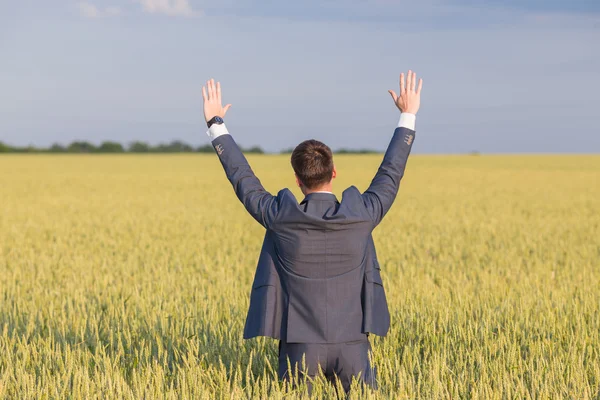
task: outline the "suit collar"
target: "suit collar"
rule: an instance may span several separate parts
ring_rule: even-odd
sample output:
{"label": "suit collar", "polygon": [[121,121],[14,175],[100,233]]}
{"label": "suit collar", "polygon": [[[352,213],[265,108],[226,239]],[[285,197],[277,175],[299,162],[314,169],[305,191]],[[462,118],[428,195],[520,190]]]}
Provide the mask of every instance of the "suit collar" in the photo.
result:
{"label": "suit collar", "polygon": [[300,204],[306,203],[308,201],[337,201],[336,197],[333,193],[329,192],[313,192],[308,194]]}

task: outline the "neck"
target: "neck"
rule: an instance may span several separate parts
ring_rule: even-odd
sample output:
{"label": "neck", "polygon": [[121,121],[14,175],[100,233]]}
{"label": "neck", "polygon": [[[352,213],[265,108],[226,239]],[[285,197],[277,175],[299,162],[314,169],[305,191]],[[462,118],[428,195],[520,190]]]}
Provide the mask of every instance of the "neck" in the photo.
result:
{"label": "neck", "polygon": [[312,193],[323,192],[327,192],[332,193],[332,185],[330,184],[326,184],[328,185],[324,185],[318,188],[310,189],[302,188],[302,191],[305,196]]}

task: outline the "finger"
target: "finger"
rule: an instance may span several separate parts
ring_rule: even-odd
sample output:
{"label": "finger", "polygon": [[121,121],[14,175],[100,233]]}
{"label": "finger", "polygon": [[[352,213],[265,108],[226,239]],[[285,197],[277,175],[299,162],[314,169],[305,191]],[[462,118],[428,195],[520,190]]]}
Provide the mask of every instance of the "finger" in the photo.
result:
{"label": "finger", "polygon": [[207,99],[209,102],[211,99],[211,94],[210,85],[210,81],[209,79],[206,83]]}
{"label": "finger", "polygon": [[202,90],[202,94],[204,103],[205,102],[207,102],[207,94],[206,89],[203,85]]}
{"label": "finger", "polygon": [[405,82],[404,73],[401,73],[400,76],[400,95],[402,95],[405,91]]}
{"label": "finger", "polygon": [[216,85],[217,100],[220,104],[221,102],[221,89],[220,82],[217,82]]}
{"label": "finger", "polygon": [[225,116],[225,115],[231,106],[231,104],[227,104],[224,108],[223,112],[223,116]]}
{"label": "finger", "polygon": [[398,97],[394,91],[392,90],[387,91],[389,92],[394,101],[395,102],[396,102]]}
{"label": "finger", "polygon": [[417,94],[420,94],[421,92],[422,87],[423,83],[423,79],[422,78],[420,79],[419,80],[417,91]]}
{"label": "finger", "polygon": [[214,79],[211,79],[211,96],[213,101],[216,100],[216,90],[215,83]]}
{"label": "finger", "polygon": [[415,92],[416,78],[416,74],[414,71],[413,74],[411,82],[411,91]]}
{"label": "finger", "polygon": [[411,90],[412,84],[412,72],[410,69],[407,74],[406,90],[409,91]]}

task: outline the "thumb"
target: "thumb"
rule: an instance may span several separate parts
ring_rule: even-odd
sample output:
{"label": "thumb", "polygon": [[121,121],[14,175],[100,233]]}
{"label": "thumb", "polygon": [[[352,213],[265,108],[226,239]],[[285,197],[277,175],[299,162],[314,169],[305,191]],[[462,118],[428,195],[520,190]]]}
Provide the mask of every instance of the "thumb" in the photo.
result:
{"label": "thumb", "polygon": [[227,104],[224,108],[223,112],[224,114],[225,115],[231,106],[231,104]]}
{"label": "thumb", "polygon": [[395,102],[396,102],[398,97],[397,97],[396,93],[392,90],[387,91],[389,92],[394,101]]}

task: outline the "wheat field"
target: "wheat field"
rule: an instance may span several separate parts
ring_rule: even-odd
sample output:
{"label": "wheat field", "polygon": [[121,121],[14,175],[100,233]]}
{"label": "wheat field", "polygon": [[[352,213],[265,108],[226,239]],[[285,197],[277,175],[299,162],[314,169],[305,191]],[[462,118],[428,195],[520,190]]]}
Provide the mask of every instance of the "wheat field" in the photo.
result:
{"label": "wheat field", "polygon": [[[271,339],[241,340],[252,280],[264,229],[245,213],[223,173],[215,155],[92,155],[84,156],[10,155],[0,157],[0,399],[306,399],[306,387],[286,388],[276,380],[277,343]],[[390,399],[600,399],[600,156],[436,156],[412,155],[396,203],[374,234],[393,323],[387,338],[372,338],[380,390],[351,392],[351,398]],[[341,155],[335,158],[339,174],[334,186],[338,195],[350,184],[365,190],[381,159],[380,155]],[[252,166],[269,191],[295,184],[287,156],[249,156]],[[314,385],[314,398],[335,398],[335,389],[320,378]]]}

